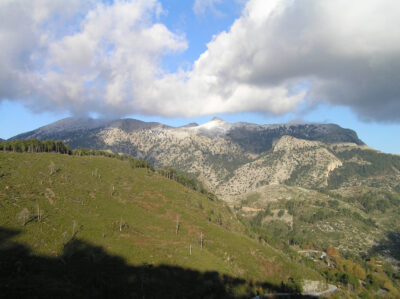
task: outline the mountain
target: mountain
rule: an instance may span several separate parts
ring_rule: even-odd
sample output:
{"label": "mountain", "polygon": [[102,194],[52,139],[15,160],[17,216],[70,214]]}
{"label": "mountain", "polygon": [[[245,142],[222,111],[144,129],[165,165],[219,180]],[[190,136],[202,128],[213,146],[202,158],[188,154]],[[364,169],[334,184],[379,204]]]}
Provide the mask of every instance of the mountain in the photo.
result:
{"label": "mountain", "polygon": [[193,123],[177,128],[168,126],[155,122],[145,122],[133,119],[122,119],[114,120],[83,118],[76,118],[70,117],[26,133],[20,134],[10,139],[21,139],[36,138],[42,140],[47,138],[64,140],[69,138],[73,143],[78,134],[85,135],[95,134],[104,130],[117,129],[129,134],[136,131],[157,129],[174,132],[178,135],[183,132],[190,133],[200,136],[217,137],[221,137],[230,140],[239,145],[247,151],[255,153],[260,153],[271,149],[274,141],[286,135],[302,139],[320,141],[328,143],[349,142],[361,145],[365,144],[357,137],[357,134],[351,130],[342,128],[337,125],[331,124],[295,124],[273,125],[259,125],[242,122],[231,124],[219,118],[214,117],[210,122],[200,125]]}
{"label": "mountain", "polygon": [[369,148],[359,139],[354,131],[331,124],[302,124],[260,125],[241,122],[232,124],[217,117],[202,125],[192,124],[177,128],[154,122],[147,122],[131,119],[108,120],[75,118],[67,118],[32,131],[16,136],[12,139],[30,138],[62,140],[73,148],[85,147],[92,149],[110,150],[116,153],[125,153],[152,162],[156,167],[169,166],[192,175],[202,181],[206,187],[228,202],[235,201],[237,196],[254,191],[263,186],[280,184],[313,189],[332,189],[355,186],[383,187],[389,190],[400,188],[400,157],[381,153]]}
{"label": "mountain", "polygon": [[[224,196],[241,192],[248,192],[261,184],[282,183],[291,178],[294,171],[299,169],[296,165],[300,164],[312,166],[315,162],[310,154],[300,155],[300,151],[313,150],[318,157],[325,160],[316,162],[318,168],[315,172],[324,176],[340,164],[340,159],[336,158],[331,151],[331,145],[345,144],[349,147],[363,148],[364,144],[354,131],[342,128],[333,124],[295,124],[273,125],[259,125],[247,123],[239,123],[231,124],[219,118],[214,118],[209,122],[201,125],[193,124],[176,128],[153,122],[144,122],[132,119],[106,120],[67,118],[36,130],[15,136],[13,139],[30,138],[62,140],[73,148],[84,147],[95,149],[101,149],[128,154],[153,162],[157,166],[168,165],[199,177],[208,187],[218,194]],[[283,153],[283,143],[290,144],[298,157]],[[254,178],[242,174],[254,166],[258,167],[259,173]],[[310,181],[309,185],[326,185],[326,177]],[[278,156],[283,160],[290,156],[292,160],[278,164],[274,162]],[[281,173],[271,177],[266,174],[279,167]],[[293,145],[301,140],[307,140],[306,145]],[[309,157],[306,164],[300,162],[307,156]],[[262,163],[264,169],[259,168]]]}
{"label": "mountain", "polygon": [[[227,238],[221,238],[222,243],[214,242],[213,256],[221,257],[223,243],[238,240],[226,230],[249,236],[273,251],[287,254],[282,258],[297,264],[304,264],[314,269],[327,281],[340,287],[337,298],[370,297],[377,293],[388,292],[388,298],[398,298],[400,259],[399,251],[400,231],[400,156],[381,153],[365,145],[353,131],[330,124],[259,125],[244,123],[231,124],[221,119],[215,118],[204,125],[193,124],[176,128],[157,123],[148,123],[130,119],[114,120],[86,120],[68,119],[16,137],[62,139],[74,148],[82,146],[130,154],[153,162],[160,172],[166,170],[160,166],[172,166],[184,174],[198,178],[236,212],[229,215],[228,208],[210,207],[208,203],[222,204],[212,196],[200,203],[193,199],[199,196],[191,191],[173,192],[163,180],[154,180],[154,186],[145,181],[155,177],[147,173],[142,181],[137,174],[131,176],[123,175],[125,171],[114,163],[102,168],[90,163],[99,157],[82,160],[78,157],[61,162],[50,159],[64,168],[74,164],[74,172],[59,172],[59,188],[63,204],[61,210],[71,204],[68,213],[74,215],[79,211],[73,203],[84,206],[101,188],[105,199],[108,191],[112,199],[115,191],[118,204],[124,204],[137,199],[149,212],[147,216],[156,223],[158,217],[168,215],[170,221],[176,220],[176,211],[185,208],[203,211],[200,218],[191,213],[188,217],[194,221],[201,218],[225,228],[213,237],[226,234]],[[7,182],[3,192],[0,185],[0,198],[8,199],[14,212],[3,221],[11,223],[21,207],[19,199],[23,196],[35,199],[32,195],[42,188],[49,165],[26,161],[17,165],[17,156],[8,156],[0,162],[0,183]],[[166,248],[149,241],[167,223],[155,226],[146,222],[150,229],[139,230],[150,244],[161,250],[151,254],[150,263]],[[172,211],[167,209],[162,197],[140,189],[141,184],[166,196],[177,200]],[[97,217],[110,218],[89,205],[89,209],[79,221],[85,221],[84,227],[96,225],[86,223],[86,218],[91,221]],[[112,211],[115,201],[105,201],[104,211],[110,209],[114,230],[121,215]],[[227,269],[220,266],[218,272],[241,275],[244,265]],[[20,180],[8,174],[26,169],[34,171]],[[124,219],[134,215],[128,224],[135,227],[136,212],[128,209]],[[245,251],[246,243],[235,249],[244,252],[244,256],[254,256],[256,251]],[[116,237],[104,247],[111,248],[126,239]],[[270,269],[275,267],[272,257],[261,268]],[[167,249],[174,263],[183,262]],[[189,265],[194,268],[207,263],[203,260]],[[89,233],[84,237],[97,244],[99,236],[90,240]],[[53,176],[47,182],[52,190]],[[38,200],[47,194],[39,191]],[[49,156],[43,156],[44,161],[49,164]],[[7,150],[13,150],[6,140]],[[329,256],[314,256],[330,252]],[[179,243],[168,243],[175,248]],[[139,249],[139,256],[146,256]],[[40,244],[35,243],[34,247],[41,248]],[[218,259],[211,259],[219,265]],[[161,243],[166,241],[158,236]],[[121,247],[123,252],[130,250]],[[67,227],[62,232],[69,232]]]}

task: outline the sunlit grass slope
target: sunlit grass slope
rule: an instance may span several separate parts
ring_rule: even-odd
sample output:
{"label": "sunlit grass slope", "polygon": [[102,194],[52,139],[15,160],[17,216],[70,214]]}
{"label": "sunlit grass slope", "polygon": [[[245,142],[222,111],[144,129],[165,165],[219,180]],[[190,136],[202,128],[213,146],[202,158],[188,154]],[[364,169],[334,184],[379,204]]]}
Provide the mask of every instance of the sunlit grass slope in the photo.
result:
{"label": "sunlit grass slope", "polygon": [[320,279],[318,274],[302,265],[295,264],[281,253],[246,236],[243,227],[234,214],[219,201],[211,201],[204,195],[186,188],[153,172],[143,169],[133,169],[127,162],[100,156],[71,156],[52,153],[32,154],[22,153],[0,152],[0,226],[4,228],[23,231],[14,236],[12,240],[31,248],[34,254],[42,256],[59,257],[65,252],[64,247],[73,239],[78,240],[102,247],[108,254],[122,257],[128,264],[135,265],[151,264],[156,265],[171,265],[203,271],[216,271],[220,273],[255,281],[266,281],[277,284],[291,277],[295,279]]}

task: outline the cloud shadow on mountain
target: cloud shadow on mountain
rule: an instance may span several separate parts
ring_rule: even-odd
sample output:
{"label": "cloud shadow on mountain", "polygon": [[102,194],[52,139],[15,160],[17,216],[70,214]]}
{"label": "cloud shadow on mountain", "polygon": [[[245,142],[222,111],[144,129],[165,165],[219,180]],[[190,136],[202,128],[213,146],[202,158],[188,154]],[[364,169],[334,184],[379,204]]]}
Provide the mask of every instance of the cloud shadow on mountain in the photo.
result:
{"label": "cloud shadow on mountain", "polygon": [[[66,298],[192,298],[250,298],[256,295],[256,290],[262,288],[274,293],[295,291],[286,285],[274,285],[266,282],[262,283],[255,283],[215,272],[201,272],[176,266],[164,265],[157,266],[149,265],[128,265],[121,257],[110,255],[101,247],[92,245],[78,239],[72,239],[65,245],[63,253],[58,257],[37,256],[26,246],[10,240],[21,232],[20,231],[0,227],[0,298],[55,298],[59,299]],[[241,290],[241,295],[237,295],[233,290]]]}
{"label": "cloud shadow on mountain", "polygon": [[390,257],[396,259],[400,266],[400,231],[391,231],[393,232],[388,232],[376,245],[371,248],[370,254],[375,254],[377,253],[385,255]]}

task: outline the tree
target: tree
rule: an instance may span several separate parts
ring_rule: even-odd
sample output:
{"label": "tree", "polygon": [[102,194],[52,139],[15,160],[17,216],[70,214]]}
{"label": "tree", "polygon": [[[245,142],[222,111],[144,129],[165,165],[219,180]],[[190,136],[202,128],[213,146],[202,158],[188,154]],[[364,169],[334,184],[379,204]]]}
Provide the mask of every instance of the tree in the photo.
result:
{"label": "tree", "polygon": [[51,152],[55,150],[55,146],[54,141],[48,139],[44,141],[44,145],[46,153],[47,152]]}
{"label": "tree", "polygon": [[215,194],[211,192],[208,192],[207,194],[207,198],[212,201],[215,201],[217,198]]}
{"label": "tree", "polygon": [[289,214],[295,216],[295,214],[296,202],[294,200],[290,200],[285,203],[286,209],[287,209]]}
{"label": "tree", "polygon": [[360,265],[354,264],[352,270],[353,274],[358,278],[361,279],[365,279],[366,274],[364,269],[359,266]]}

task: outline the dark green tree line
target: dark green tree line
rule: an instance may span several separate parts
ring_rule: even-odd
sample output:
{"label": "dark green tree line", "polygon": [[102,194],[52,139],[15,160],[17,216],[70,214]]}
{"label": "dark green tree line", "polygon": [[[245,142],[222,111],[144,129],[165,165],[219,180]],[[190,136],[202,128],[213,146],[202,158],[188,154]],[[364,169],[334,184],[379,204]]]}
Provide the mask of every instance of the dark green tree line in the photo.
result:
{"label": "dark green tree line", "polygon": [[37,139],[29,139],[25,140],[21,139],[20,140],[0,141],[0,150],[6,151],[19,152],[39,153],[44,152],[55,152],[63,154],[71,154],[72,152],[69,146],[64,144],[63,142],[58,140],[56,141],[51,140],[47,140],[41,141]]}
{"label": "dark green tree line", "polygon": [[198,191],[204,194],[208,194],[210,200],[214,200],[215,199],[215,195],[211,194],[199,181],[192,177],[188,175],[178,171],[176,169],[169,167],[165,166],[163,167],[158,169],[157,172],[161,175],[171,180],[173,180],[185,186],[186,187],[196,191]]}
{"label": "dark green tree line", "polygon": [[47,139],[43,141],[36,139],[29,139],[25,140],[21,139],[20,140],[0,141],[0,151],[7,151],[23,153],[23,152],[30,153],[40,153],[53,152],[63,154],[82,156],[101,156],[118,159],[124,161],[128,161],[133,168],[146,168],[154,172],[154,169],[152,163],[139,159],[126,155],[115,154],[111,152],[81,148],[75,150],[71,150],[69,146],[58,140],[56,141]]}

